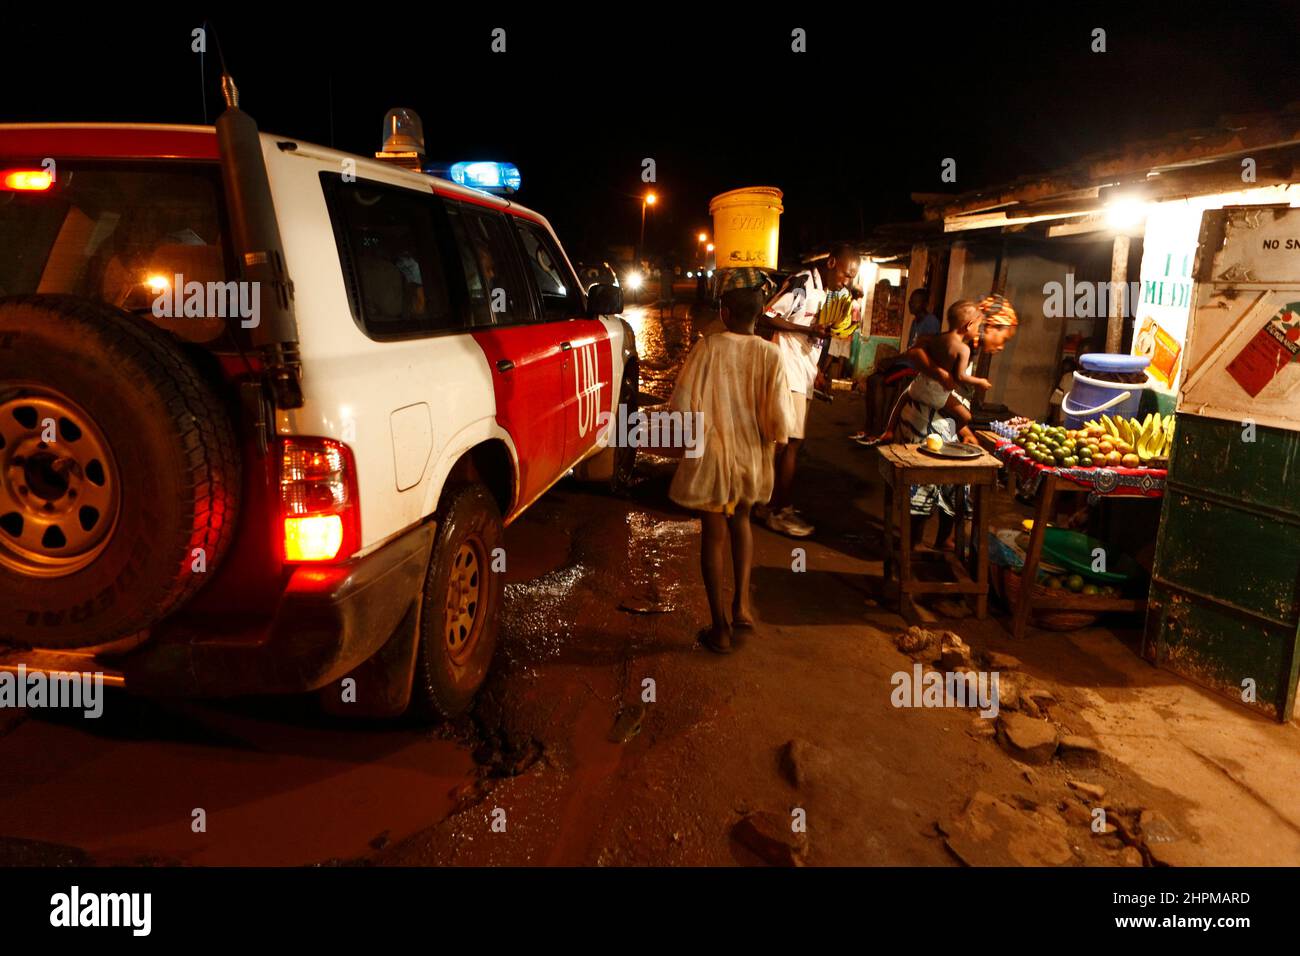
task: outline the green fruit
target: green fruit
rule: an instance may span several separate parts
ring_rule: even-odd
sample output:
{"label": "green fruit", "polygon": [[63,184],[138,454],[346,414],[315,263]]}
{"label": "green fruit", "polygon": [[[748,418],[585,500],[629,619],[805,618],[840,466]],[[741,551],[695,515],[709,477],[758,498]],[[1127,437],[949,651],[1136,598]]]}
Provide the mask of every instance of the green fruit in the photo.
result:
{"label": "green fruit", "polygon": [[1082,587],[1081,593],[1087,595],[1097,595],[1101,593],[1100,589],[1095,585],[1091,584],[1087,584]]}
{"label": "green fruit", "polygon": [[1070,576],[1065,580],[1065,586],[1070,590],[1074,592],[1080,592],[1085,585],[1084,579],[1078,573]]}
{"label": "green fruit", "polygon": [[1061,589],[1063,585],[1061,579],[1056,576],[1049,576],[1046,583],[1048,588],[1053,589]]}
{"label": "green fruit", "polygon": [[1078,462],[1077,458],[1073,456],[1067,456],[1062,460],[1065,467],[1073,468],[1077,466]]}
{"label": "green fruit", "polygon": [[1093,461],[1090,456],[1084,456],[1079,459],[1079,467],[1093,467]]}

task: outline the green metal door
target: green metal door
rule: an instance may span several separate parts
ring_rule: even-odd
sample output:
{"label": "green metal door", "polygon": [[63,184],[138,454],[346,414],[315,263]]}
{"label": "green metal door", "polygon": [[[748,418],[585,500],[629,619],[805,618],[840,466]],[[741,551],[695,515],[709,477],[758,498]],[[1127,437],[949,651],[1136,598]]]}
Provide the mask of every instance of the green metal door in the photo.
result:
{"label": "green metal door", "polygon": [[1157,545],[1143,652],[1150,661],[1261,709],[1279,720],[1291,719],[1300,662],[1300,432],[1256,426],[1251,441],[1243,440],[1243,423],[1179,413]]}

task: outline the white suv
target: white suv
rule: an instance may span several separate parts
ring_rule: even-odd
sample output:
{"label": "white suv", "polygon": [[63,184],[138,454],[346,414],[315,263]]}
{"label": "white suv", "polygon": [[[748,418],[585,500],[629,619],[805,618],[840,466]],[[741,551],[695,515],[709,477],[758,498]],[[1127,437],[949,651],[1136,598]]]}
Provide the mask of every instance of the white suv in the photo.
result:
{"label": "white suv", "polygon": [[0,667],[98,670],[142,693],[217,696],[314,690],[348,714],[392,715],[414,700],[447,715],[467,710],[492,661],[505,561],[501,530],[576,465],[617,485],[629,476],[635,449],[603,448],[597,424],[638,394],[635,343],[614,286],[583,289],[546,219],[510,201],[381,162],[263,133],[235,109],[211,127],[96,125],[0,125]]}

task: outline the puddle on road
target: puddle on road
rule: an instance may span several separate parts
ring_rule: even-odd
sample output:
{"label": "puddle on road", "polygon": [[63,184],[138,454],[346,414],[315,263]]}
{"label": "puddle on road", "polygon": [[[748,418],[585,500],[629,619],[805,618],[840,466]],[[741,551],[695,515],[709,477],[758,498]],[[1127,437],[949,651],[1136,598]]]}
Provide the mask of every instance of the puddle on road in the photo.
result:
{"label": "puddle on road", "polygon": [[[628,532],[627,555],[627,584],[624,590],[626,609],[639,611],[643,605],[650,613],[665,613],[674,610],[681,604],[683,580],[674,562],[680,563],[682,554],[693,548],[699,525],[692,519],[666,519],[641,511],[632,511],[625,516]],[[695,584],[693,578],[687,584]]]}
{"label": "puddle on road", "polygon": [[554,571],[530,581],[505,585],[501,629],[509,644],[509,657],[536,663],[553,658],[563,650],[566,642],[573,634],[572,624],[576,616],[571,607],[575,590],[588,573],[580,563]]}
{"label": "puddle on road", "polygon": [[691,335],[691,320],[678,309],[677,315],[670,317],[651,307],[633,306],[624,310],[624,317],[635,331],[639,358],[640,390],[644,395],[666,400],[671,393],[674,383],[689,350]]}

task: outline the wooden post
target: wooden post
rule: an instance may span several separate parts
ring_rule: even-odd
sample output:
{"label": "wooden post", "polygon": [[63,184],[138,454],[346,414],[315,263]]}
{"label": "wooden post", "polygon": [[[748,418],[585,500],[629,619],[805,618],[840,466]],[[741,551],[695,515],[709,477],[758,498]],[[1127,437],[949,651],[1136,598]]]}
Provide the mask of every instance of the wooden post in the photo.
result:
{"label": "wooden post", "polygon": [[991,294],[1005,295],[1008,278],[1010,253],[1009,244],[1004,236],[1000,247],[996,263],[993,287],[990,291]]}
{"label": "wooden post", "polygon": [[[942,308],[946,311],[947,307],[959,299],[965,279],[965,273],[969,255],[969,247],[966,241],[956,241],[950,248],[946,282],[946,286],[943,292]],[[944,319],[944,313],[940,312],[940,319]]]}
{"label": "wooden post", "polygon": [[1111,353],[1119,353],[1122,341],[1124,313],[1129,304],[1127,300],[1127,269],[1130,245],[1130,238],[1124,234],[1117,234],[1113,242],[1108,321],[1106,343],[1106,352]]}

